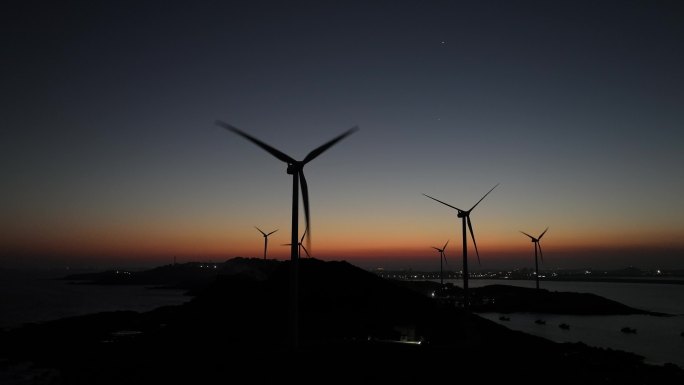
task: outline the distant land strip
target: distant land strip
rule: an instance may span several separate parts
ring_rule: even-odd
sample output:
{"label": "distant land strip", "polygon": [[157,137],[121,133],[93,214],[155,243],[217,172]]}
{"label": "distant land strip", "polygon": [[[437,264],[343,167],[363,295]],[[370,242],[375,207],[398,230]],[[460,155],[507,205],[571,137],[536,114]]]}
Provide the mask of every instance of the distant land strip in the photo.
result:
{"label": "distant land strip", "polygon": [[642,283],[671,284],[684,285],[684,279],[669,279],[647,278],[634,278],[626,277],[624,278],[612,277],[555,277],[553,278],[547,278],[542,281],[553,281],[596,282],[625,283]]}

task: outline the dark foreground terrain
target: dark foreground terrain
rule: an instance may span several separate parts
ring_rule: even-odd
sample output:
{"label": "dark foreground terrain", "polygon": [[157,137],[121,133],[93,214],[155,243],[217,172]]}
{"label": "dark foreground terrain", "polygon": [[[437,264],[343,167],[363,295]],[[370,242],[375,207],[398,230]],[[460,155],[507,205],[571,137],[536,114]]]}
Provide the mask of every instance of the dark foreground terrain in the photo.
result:
{"label": "dark foreground terrain", "polygon": [[559,344],[517,332],[431,299],[419,293],[342,262],[301,261],[300,348],[291,350],[288,323],[289,263],[268,264],[259,260],[241,260],[249,268],[238,274],[222,275],[187,304],[159,309],[142,314],[131,312],[103,313],[28,326],[0,335],[0,379],[3,384],[140,384],[267,383],[373,383],[426,384],[438,381],[481,383],[509,382],[571,384],[619,384],[684,383],[684,372],[672,365],[650,367],[634,354],[592,348],[579,344]]}

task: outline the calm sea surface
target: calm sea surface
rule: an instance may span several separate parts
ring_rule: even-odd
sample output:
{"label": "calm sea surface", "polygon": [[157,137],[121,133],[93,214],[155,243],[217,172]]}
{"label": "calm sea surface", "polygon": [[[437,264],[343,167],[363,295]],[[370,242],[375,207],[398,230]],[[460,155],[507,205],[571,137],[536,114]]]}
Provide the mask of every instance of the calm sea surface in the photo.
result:
{"label": "calm sea surface", "polygon": [[[645,357],[646,362],[658,364],[670,362],[684,368],[684,338],[680,335],[684,330],[684,285],[668,284],[633,283],[577,282],[541,282],[541,287],[553,291],[579,292],[592,293],[640,309],[676,315],[672,317],[658,317],[641,315],[619,316],[582,316],[521,313],[507,314],[511,321],[501,321],[499,313],[486,313],[481,316],[513,329],[543,337],[558,342],[583,342],[592,346],[622,350],[635,353]],[[495,284],[504,284],[527,287],[534,287],[534,281],[497,280],[470,280],[468,286],[477,287]],[[637,334],[626,334],[621,332],[622,327],[629,327],[637,330]],[[562,323],[570,325],[570,330],[563,330],[557,326]],[[535,324],[537,318],[546,321],[545,325]],[[461,280],[449,280],[456,285],[462,286]]]}
{"label": "calm sea surface", "polygon": [[190,297],[183,295],[184,291],[178,290],[151,290],[141,286],[107,286],[72,284],[58,279],[66,274],[39,272],[25,272],[0,270],[0,328],[14,328],[24,323],[46,321],[98,312],[123,310],[146,311],[162,306],[179,304],[189,301]]}

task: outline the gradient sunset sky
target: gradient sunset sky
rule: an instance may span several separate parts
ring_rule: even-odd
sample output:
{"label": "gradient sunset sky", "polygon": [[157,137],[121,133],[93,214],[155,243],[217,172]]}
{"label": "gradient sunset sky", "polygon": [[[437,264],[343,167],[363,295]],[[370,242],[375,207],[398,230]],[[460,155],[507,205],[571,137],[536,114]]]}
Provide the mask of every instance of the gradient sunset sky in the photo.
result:
{"label": "gradient sunset sky", "polygon": [[532,245],[520,230],[536,235],[551,227],[542,242],[547,268],[602,267],[684,268],[684,7],[677,1],[317,1],[99,2],[12,2],[3,18],[2,105],[0,232],[0,265],[101,266],[158,265],[171,260],[223,260],[235,256],[261,256],[263,238],[253,227],[281,230],[271,237],[269,255],[287,259],[290,224],[291,179],[284,164],[238,136],[214,125],[216,118],[231,123],[297,159],[355,124],[361,129],[305,167],[311,198],[314,256],[324,259],[345,259],[364,267],[439,269],[438,253],[429,248],[451,240],[446,255],[460,267],[460,224],[454,211],[422,196],[422,192],[467,209],[496,183],[501,183],[471,215],[483,263],[477,269],[533,266]]}

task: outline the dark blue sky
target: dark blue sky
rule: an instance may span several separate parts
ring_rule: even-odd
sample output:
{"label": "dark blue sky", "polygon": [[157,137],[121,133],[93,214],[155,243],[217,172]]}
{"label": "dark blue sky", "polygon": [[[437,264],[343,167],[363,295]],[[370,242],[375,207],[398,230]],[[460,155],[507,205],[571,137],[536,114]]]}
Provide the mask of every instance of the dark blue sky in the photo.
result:
{"label": "dark blue sky", "polygon": [[[258,243],[252,225],[288,228],[289,182],[283,166],[262,151],[213,125],[215,118],[231,122],[297,158],[356,123],[362,130],[307,167],[317,245],[323,257],[398,255],[429,256],[431,246],[455,237],[456,219],[419,195],[424,192],[465,207],[498,182],[502,183],[474,219],[482,250],[500,264],[519,262],[527,245],[517,230],[535,232],[551,225],[547,248],[557,249],[558,265],[588,264],[606,254],[605,265],[641,262],[681,267],[684,229],[684,156],[681,150],[684,139],[684,17],[683,6],[677,1],[401,2],[174,2],[10,2],[4,7],[3,25],[1,169],[3,180],[0,227],[5,255],[64,254],[145,257],[178,253],[187,256],[248,254]],[[631,259],[619,259],[627,247]]]}

